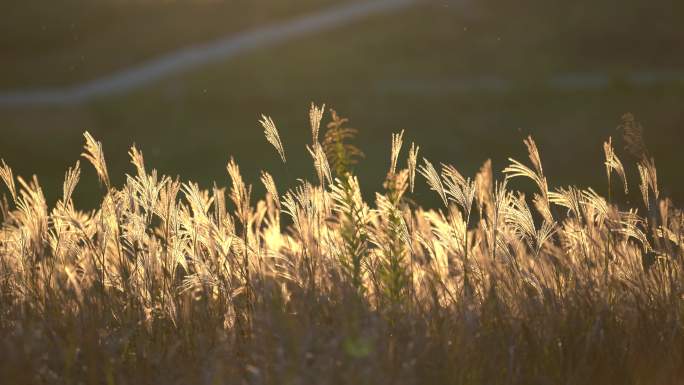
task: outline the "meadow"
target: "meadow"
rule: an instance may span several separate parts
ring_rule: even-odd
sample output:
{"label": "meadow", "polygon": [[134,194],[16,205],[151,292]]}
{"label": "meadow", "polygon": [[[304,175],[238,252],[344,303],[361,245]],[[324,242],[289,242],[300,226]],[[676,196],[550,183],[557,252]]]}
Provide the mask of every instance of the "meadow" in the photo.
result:
{"label": "meadow", "polygon": [[[532,0],[513,6],[499,0],[487,0],[462,7],[459,1],[419,1],[415,6],[386,14],[375,15],[336,29],[303,37],[166,79],[130,93],[107,96],[76,105],[0,107],[0,133],[13,140],[0,141],[0,154],[20,175],[38,174],[49,204],[58,200],[63,170],[70,166],[82,143],[82,132],[87,130],[108,145],[111,179],[121,184],[129,161],[125,153],[132,142],[146,149],[146,158],[165,174],[190,178],[206,188],[225,177],[223,165],[230,155],[242,164],[258,164],[290,186],[276,160],[262,157],[263,143],[256,119],[266,110],[278,121],[285,141],[302,142],[308,137],[306,117],[295,112],[312,100],[332,104],[361,130],[357,144],[366,149],[366,163],[357,172],[361,182],[372,190],[380,187],[388,138],[394,130],[407,129],[437,161],[457,163],[467,173],[474,173],[488,157],[497,170],[506,166],[508,155],[525,156],[519,143],[530,134],[546,152],[546,167],[558,185],[594,186],[602,183],[603,173],[593,166],[603,158],[599,143],[615,133],[622,113],[633,112],[646,127],[645,140],[660,159],[659,170],[667,196],[684,200],[684,187],[678,173],[684,158],[678,150],[684,117],[681,111],[684,94],[682,81],[637,86],[624,80],[631,71],[670,71],[682,67],[684,60],[678,42],[683,30],[678,18],[681,2],[666,0],[661,7],[644,7],[640,0],[624,1],[617,10],[609,0],[557,4]],[[8,54],[0,64],[0,77],[7,88],[73,84],[178,48],[330,7],[330,2],[270,2],[228,1],[107,0],[93,5],[84,0],[69,0],[59,17],[46,15],[32,23],[17,23],[31,15],[22,1],[13,6],[25,9],[6,21],[4,54],[23,47],[16,41],[30,40],[20,55]],[[544,81],[557,74],[590,74],[594,71],[612,76],[609,85],[593,89],[549,87]],[[97,206],[98,184],[89,176],[75,193],[84,208]],[[466,85],[490,78],[509,80],[513,86],[506,90],[470,89]],[[59,31],[49,34],[54,51],[41,48],[40,25],[49,18]],[[310,170],[305,159],[292,159],[289,167],[295,174]],[[251,179],[259,178],[258,167],[242,170]],[[73,35],[94,40],[90,45],[70,41]],[[68,64],[77,64],[78,70],[64,76]],[[70,21],[85,29],[70,33]],[[106,15],[117,16],[112,25],[104,21]],[[152,28],[146,28],[148,20],[161,20]],[[54,56],[60,52],[68,58],[62,62]],[[435,198],[425,193],[422,202]],[[589,4],[594,12],[582,12]],[[117,46],[122,41],[135,43]]]}
{"label": "meadow", "polygon": [[[658,153],[651,152],[643,139],[644,130],[632,114],[621,117],[615,137],[596,143],[604,158],[594,166],[605,178],[592,188],[556,185],[544,167],[545,153],[530,136],[520,144],[527,157],[508,160],[501,172],[486,161],[475,173],[462,173],[455,164],[435,162],[407,130],[388,135],[384,162],[385,177],[368,189],[355,175],[365,165],[363,150],[356,146],[357,129],[332,109],[312,104],[309,111],[307,139],[283,143],[277,121],[263,114],[258,122],[271,149],[260,156],[277,160],[285,176],[279,179],[256,163],[241,164],[230,158],[225,168],[228,185],[216,183],[206,190],[193,181],[163,175],[144,159],[144,147],[129,147],[130,170],[114,183],[102,142],[85,132],[82,159],[68,168],[57,203],[48,205],[37,178],[19,178],[3,160],[0,175],[4,184],[0,249],[0,375],[10,383],[83,384],[367,384],[677,384],[684,373],[683,273],[684,214],[664,192],[657,173]],[[81,210],[73,192],[78,191],[82,168],[100,182],[99,204],[92,210]],[[307,160],[311,172],[293,175],[289,164]],[[432,194],[434,205],[420,203],[418,191]],[[247,168],[260,175],[254,179],[242,176]],[[521,183],[524,193],[512,187]]]}

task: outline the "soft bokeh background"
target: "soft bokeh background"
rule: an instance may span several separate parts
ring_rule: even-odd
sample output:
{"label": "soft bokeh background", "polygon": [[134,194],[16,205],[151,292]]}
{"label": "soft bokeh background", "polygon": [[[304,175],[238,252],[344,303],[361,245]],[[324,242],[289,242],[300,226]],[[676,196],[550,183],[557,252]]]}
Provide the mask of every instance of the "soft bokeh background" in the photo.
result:
{"label": "soft bokeh background", "polygon": [[[305,146],[309,139],[307,110],[310,102],[325,103],[347,117],[360,132],[358,143],[368,156],[357,169],[367,189],[379,188],[389,162],[390,134],[406,128],[406,139],[421,145],[421,154],[435,161],[449,162],[471,175],[489,157],[498,171],[505,166],[507,157],[525,158],[522,139],[530,133],[537,140],[551,185],[579,184],[605,191],[602,142],[612,135],[620,148],[617,129],[622,114],[631,111],[644,126],[646,142],[656,159],[663,193],[682,201],[684,185],[681,175],[684,116],[684,2],[677,0],[586,0],[570,1],[530,0],[466,0],[426,1],[366,17],[346,25],[261,48],[157,81],[136,90],[68,105],[0,105],[0,155],[22,176],[38,175],[51,202],[58,196],[65,169],[79,158],[85,129],[103,142],[113,180],[121,183],[124,172],[132,172],[126,150],[134,142],[142,149],[150,167],[209,186],[212,181],[226,183],[225,163],[233,155],[253,184],[258,184],[258,170],[265,169],[289,182],[275,152],[266,142],[257,120],[261,112],[273,116],[288,152],[290,175],[314,175]],[[0,93],[77,84],[132,67],[165,53],[362,0],[175,0],[26,0],[3,2],[0,21]],[[76,194],[81,201],[93,203],[98,186],[92,170],[88,170]],[[623,161],[632,170],[632,160],[619,148]]]}

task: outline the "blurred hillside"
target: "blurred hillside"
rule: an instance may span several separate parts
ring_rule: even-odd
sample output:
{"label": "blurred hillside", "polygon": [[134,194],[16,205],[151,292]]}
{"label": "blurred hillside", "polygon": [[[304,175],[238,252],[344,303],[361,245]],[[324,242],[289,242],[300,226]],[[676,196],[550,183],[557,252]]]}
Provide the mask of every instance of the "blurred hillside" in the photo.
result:
{"label": "blurred hillside", "polygon": [[234,0],[228,1],[206,0],[62,0],[58,2],[47,2],[40,0],[26,0],[3,5],[3,19],[0,23],[0,51],[3,57],[3,70],[0,76],[0,87],[9,89],[36,86],[65,85],[101,76],[113,71],[128,67],[172,50],[292,17],[346,0],[334,2],[330,0],[265,1]]}
{"label": "blurred hillside", "polygon": [[[103,141],[113,176],[130,169],[126,152],[132,142],[139,144],[151,166],[208,184],[213,180],[225,181],[225,162],[233,155],[239,163],[253,163],[284,178],[284,169],[264,139],[256,118],[262,113],[272,115],[283,136],[291,169],[311,169],[304,147],[309,137],[306,112],[310,101],[330,105],[360,129],[359,146],[368,154],[358,170],[366,185],[381,182],[386,167],[390,133],[406,129],[406,137],[421,145],[422,154],[437,161],[448,161],[472,174],[489,155],[500,170],[508,156],[523,157],[522,138],[531,133],[538,141],[548,174],[563,178],[549,181],[553,185],[576,183],[603,184],[602,143],[609,136],[619,136],[615,129],[623,112],[633,112],[646,128],[646,141],[656,158],[664,193],[682,199],[684,187],[680,172],[684,98],[682,41],[684,6],[678,1],[653,2],[632,0],[617,3],[606,0],[566,2],[533,0],[518,1],[486,0],[478,1],[419,1],[409,8],[367,17],[352,24],[272,46],[168,78],[127,94],[108,96],[77,105],[0,107],[0,155],[22,175],[38,174],[50,197],[56,196],[65,168],[77,160],[85,129]],[[68,0],[57,5],[33,0],[12,4],[0,27],[0,91],[75,84],[142,62],[165,52],[318,11],[340,2],[324,1],[186,1]],[[87,196],[98,187],[94,178],[87,178],[76,193]]]}

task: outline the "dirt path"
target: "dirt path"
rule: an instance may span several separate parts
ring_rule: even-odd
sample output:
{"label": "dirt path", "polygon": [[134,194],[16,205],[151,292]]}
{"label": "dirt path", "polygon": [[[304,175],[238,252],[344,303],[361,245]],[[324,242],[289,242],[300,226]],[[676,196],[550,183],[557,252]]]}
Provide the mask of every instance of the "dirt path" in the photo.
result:
{"label": "dirt path", "polygon": [[[194,69],[206,64],[235,57],[255,49],[265,47],[314,33],[335,28],[374,14],[398,10],[415,4],[419,0],[372,0],[334,7],[287,21],[244,32],[204,44],[200,44],[173,52],[131,68],[84,83],[63,87],[0,91],[0,107],[43,105],[65,105],[82,103],[99,97],[125,92],[151,84],[163,78]],[[562,73],[540,80],[538,85],[552,89],[564,91],[605,89],[617,81],[635,87],[679,83],[684,84],[684,73],[675,71],[642,71],[624,74],[618,78],[611,74],[599,72],[587,73]],[[513,91],[522,85],[508,79],[487,76],[481,77],[450,79],[406,79],[396,82],[378,84],[379,88],[388,92],[426,94],[479,91],[499,93]],[[469,0],[455,0],[454,4],[467,5]]]}
{"label": "dirt path", "polygon": [[206,44],[200,44],[173,52],[135,67],[80,84],[63,87],[9,91],[0,91],[0,106],[52,105],[81,103],[102,96],[125,92],[144,86],[169,76],[190,70],[208,63],[231,58],[251,50],[268,46],[313,33],[335,28],[373,14],[397,10],[414,4],[417,0],[374,0],[330,8],[294,19],[223,38]]}
{"label": "dirt path", "polygon": [[614,74],[603,72],[574,72],[559,73],[548,76],[540,77],[533,83],[517,81],[505,78],[493,76],[482,76],[455,78],[422,78],[404,79],[397,81],[379,83],[378,88],[385,92],[421,95],[440,95],[454,93],[485,92],[492,93],[504,93],[524,89],[531,86],[561,91],[588,91],[605,89],[612,86],[621,85],[632,87],[649,87],[676,84],[684,85],[684,72],[678,71],[655,71],[637,71],[619,74]]}

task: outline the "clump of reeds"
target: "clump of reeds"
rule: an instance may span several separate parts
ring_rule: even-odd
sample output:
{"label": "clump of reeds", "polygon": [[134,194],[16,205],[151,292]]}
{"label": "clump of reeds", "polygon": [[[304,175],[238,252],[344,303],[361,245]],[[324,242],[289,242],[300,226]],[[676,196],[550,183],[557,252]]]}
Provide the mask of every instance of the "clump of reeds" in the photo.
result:
{"label": "clump of reeds", "polygon": [[[311,144],[306,146],[315,166],[316,181],[300,178],[297,186],[281,194],[271,173],[263,171],[260,178],[267,192],[263,200],[254,197],[235,160],[226,165],[231,185],[202,191],[197,184],[160,175],[146,165],[141,151],[134,147],[129,152],[134,171],[120,187],[111,183],[102,145],[86,132],[84,158],[93,165],[104,188],[101,206],[92,211],[78,211],[72,197],[80,178],[79,162],[66,173],[62,198],[50,209],[36,177],[28,181],[16,176],[3,160],[0,175],[10,195],[3,198],[0,246],[0,375],[10,383],[189,383],[284,383],[627,384],[675,384],[684,376],[683,267],[684,214],[660,194],[654,161],[643,145],[641,128],[630,115],[623,123],[629,152],[636,156],[643,202],[632,207],[616,203],[611,177],[618,174],[625,194],[629,187],[624,166],[609,139],[604,145],[608,198],[591,188],[552,187],[544,172],[541,154],[532,137],[526,139],[530,165],[513,159],[498,177],[488,161],[476,176],[463,176],[455,166],[418,160],[419,147],[413,143],[402,158],[404,132],[392,135],[388,174],[373,202],[365,201],[353,169],[363,154],[352,142],[356,133],[334,110],[321,142],[319,132],[326,107],[310,106]],[[438,210],[417,207],[413,194],[418,173],[442,202]],[[273,119],[261,117],[267,139],[285,163],[285,149]],[[530,196],[509,189],[510,178],[528,178],[537,191]]]}

